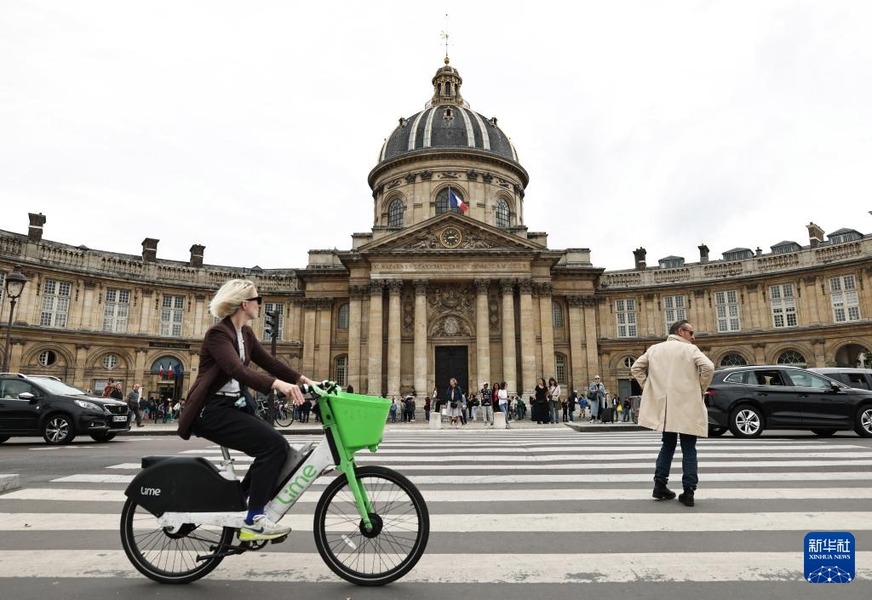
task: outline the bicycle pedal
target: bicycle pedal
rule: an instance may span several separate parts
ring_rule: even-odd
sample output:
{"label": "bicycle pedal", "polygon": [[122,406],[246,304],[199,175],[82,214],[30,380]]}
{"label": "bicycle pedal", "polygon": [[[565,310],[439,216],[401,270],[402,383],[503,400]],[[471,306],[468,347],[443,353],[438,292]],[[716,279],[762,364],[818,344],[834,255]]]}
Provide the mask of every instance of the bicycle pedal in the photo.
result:
{"label": "bicycle pedal", "polygon": [[289,534],[276,539],[269,540],[271,544],[276,544],[284,542],[288,538]]}

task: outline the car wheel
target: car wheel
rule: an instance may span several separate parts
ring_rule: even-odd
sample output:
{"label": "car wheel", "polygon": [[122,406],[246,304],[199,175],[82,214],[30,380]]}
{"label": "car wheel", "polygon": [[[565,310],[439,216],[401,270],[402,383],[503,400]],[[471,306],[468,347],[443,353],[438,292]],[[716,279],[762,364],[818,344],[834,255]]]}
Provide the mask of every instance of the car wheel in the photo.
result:
{"label": "car wheel", "polygon": [[10,436],[4,435],[0,435],[0,443],[3,443],[9,439],[10,439]]}
{"label": "car wheel", "polygon": [[57,445],[69,444],[75,436],[75,433],[72,419],[68,415],[60,414],[55,414],[47,418],[43,426],[42,433],[44,439],[48,444]]}
{"label": "car wheel", "polygon": [[811,429],[812,433],[820,437],[829,437],[835,434],[836,429],[823,429],[818,428],[814,429]]}
{"label": "car wheel", "polygon": [[859,408],[855,416],[854,425],[855,432],[862,437],[872,437],[872,405],[866,404]]}
{"label": "car wheel", "polygon": [[93,440],[100,442],[106,442],[110,441],[115,438],[117,432],[95,432],[90,434]]}
{"label": "car wheel", "polygon": [[708,431],[708,437],[720,437],[724,435],[729,429],[725,427],[709,426]]}
{"label": "car wheel", "polygon": [[749,438],[759,437],[763,430],[763,419],[759,410],[752,405],[741,406],[734,410],[731,416],[729,429],[735,437]]}

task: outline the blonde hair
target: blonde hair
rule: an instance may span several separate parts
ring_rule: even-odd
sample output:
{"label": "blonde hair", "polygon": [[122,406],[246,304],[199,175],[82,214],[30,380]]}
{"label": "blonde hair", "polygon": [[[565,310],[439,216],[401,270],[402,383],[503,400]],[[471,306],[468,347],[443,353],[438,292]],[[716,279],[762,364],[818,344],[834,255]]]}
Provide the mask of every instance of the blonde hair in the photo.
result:
{"label": "blonde hair", "polygon": [[221,286],[209,304],[209,312],[216,318],[222,319],[232,315],[240,308],[242,302],[252,296],[256,285],[250,280],[234,279],[228,281]]}

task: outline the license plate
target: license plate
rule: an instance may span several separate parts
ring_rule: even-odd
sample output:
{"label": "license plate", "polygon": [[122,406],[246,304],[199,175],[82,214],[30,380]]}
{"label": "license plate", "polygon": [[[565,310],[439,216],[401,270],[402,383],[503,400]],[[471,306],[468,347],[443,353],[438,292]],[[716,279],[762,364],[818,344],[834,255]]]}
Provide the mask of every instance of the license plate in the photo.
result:
{"label": "license plate", "polygon": [[113,422],[125,422],[127,421],[127,417],[125,416],[113,416]]}

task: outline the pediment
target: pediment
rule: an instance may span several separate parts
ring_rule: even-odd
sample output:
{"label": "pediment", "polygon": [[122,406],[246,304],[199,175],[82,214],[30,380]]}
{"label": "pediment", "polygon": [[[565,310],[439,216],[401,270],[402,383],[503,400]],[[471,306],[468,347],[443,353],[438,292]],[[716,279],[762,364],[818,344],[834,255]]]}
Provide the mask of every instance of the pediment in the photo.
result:
{"label": "pediment", "polygon": [[477,220],[454,213],[447,213],[430,219],[410,228],[361,246],[358,251],[365,253],[396,252],[425,252],[434,251],[443,252],[456,250],[497,251],[540,251],[546,248],[539,244],[507,233],[500,229],[483,223]]}

